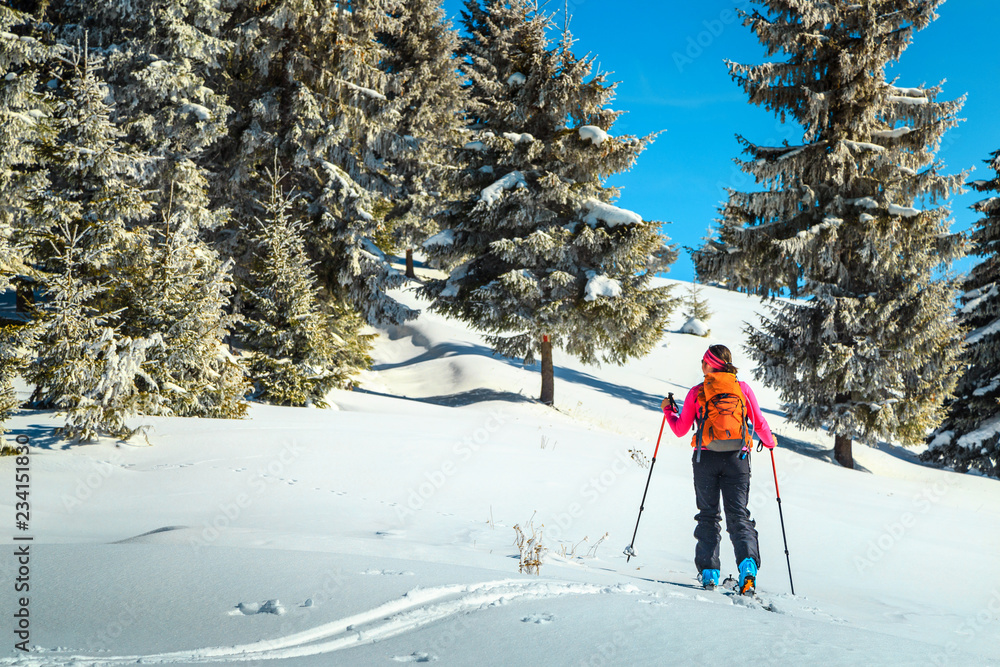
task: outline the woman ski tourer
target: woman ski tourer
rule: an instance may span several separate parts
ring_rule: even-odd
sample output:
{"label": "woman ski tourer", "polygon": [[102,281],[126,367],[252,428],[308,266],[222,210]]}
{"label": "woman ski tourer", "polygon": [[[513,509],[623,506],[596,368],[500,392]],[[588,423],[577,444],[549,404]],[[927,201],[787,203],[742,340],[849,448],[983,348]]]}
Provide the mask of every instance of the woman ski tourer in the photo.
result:
{"label": "woman ski tourer", "polygon": [[765,447],[772,449],[777,444],[749,386],[737,379],[730,350],[725,345],[712,345],[705,353],[701,363],[704,381],[689,391],[679,412],[671,397],[663,400],[662,408],[674,434],[682,438],[694,427],[692,460],[697,509],[695,535],[697,541],[695,561],[703,587],[711,589],[719,584],[720,566],[721,519],[719,501],[721,493],[726,519],[726,527],[733,545],[740,575],[737,590],[742,594],[753,594],[760,561],[757,530],[749,512],[750,458],[754,432]]}

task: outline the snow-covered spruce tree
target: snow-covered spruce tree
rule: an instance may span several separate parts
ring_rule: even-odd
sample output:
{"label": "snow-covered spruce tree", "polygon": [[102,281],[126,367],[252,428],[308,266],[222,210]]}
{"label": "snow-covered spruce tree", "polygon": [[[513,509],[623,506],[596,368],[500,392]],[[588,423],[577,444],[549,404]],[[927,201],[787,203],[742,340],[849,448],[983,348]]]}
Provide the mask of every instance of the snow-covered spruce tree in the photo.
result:
{"label": "snow-covered spruce tree", "polygon": [[400,111],[394,132],[405,139],[405,148],[394,161],[393,172],[400,186],[394,205],[386,217],[394,245],[405,251],[407,277],[414,278],[413,250],[437,230],[437,217],[455,179],[454,156],[458,148],[465,97],[455,59],[459,35],[445,19],[441,0],[413,0],[398,7],[398,32],[384,36],[388,53],[383,66],[392,76],[390,98]]}
{"label": "snow-covered spruce tree", "polygon": [[[389,265],[376,242],[385,236],[383,217],[399,187],[390,170],[396,157],[409,146],[407,140],[393,132],[399,117],[397,106],[387,98],[392,75],[380,68],[387,55],[381,36],[398,32],[398,0],[355,0],[348,4],[331,0],[280,0],[268,3],[242,0],[234,7],[232,27],[226,34],[236,45],[225,76],[227,98],[235,111],[230,122],[230,140],[216,155],[219,200],[234,208],[232,230],[238,230],[261,215],[258,202],[268,200],[268,187],[261,168],[271,165],[277,152],[280,170],[287,172],[286,189],[300,194],[304,205],[293,210],[303,222],[302,235],[331,311],[341,311],[345,303],[357,310],[370,324],[399,323],[415,316],[417,312],[389,296],[390,290],[405,283],[405,277]],[[236,242],[229,250],[241,268],[249,264],[249,244],[243,236],[233,236]],[[345,328],[357,319],[349,318],[342,325],[346,334],[357,336]]]}
{"label": "snow-covered spruce tree", "polygon": [[211,87],[210,78],[218,78],[232,46],[219,35],[228,15],[219,2],[189,2],[185,0],[52,0],[47,5],[47,14],[59,27],[61,40],[72,45],[84,40],[104,58],[102,73],[114,101],[111,120],[126,131],[126,140],[154,158],[144,165],[146,186],[156,188],[158,195],[151,198],[156,214],[152,219],[160,221],[169,205],[173,227],[188,226],[201,232],[219,227],[228,219],[225,206],[209,206],[207,191],[212,174],[205,167],[206,155],[227,132],[226,120],[232,110],[222,95]]}
{"label": "snow-covered spruce tree", "polygon": [[776,295],[787,289],[799,301],[775,303],[759,328],[749,328],[748,351],[758,366],[754,375],[780,391],[790,419],[808,427],[826,427],[836,436],[835,455],[840,464],[853,467],[852,441],[893,438],[907,444],[919,443],[942,418],[941,404],[954,386],[962,336],[952,314],[956,285],[936,272],[964,251],[963,239],[949,234],[948,210],[940,203],[961,187],[963,176],[942,175],[933,155],[944,132],[955,124],[962,102],[938,102],[939,88],[899,88],[884,79],[886,64],[900,56],[915,32],[933,21],[939,0],[917,3],[882,0],[847,4],[753,0],[764,10],[742,15],[775,62],[758,65],[729,64],[731,75],[754,103],[797,122],[804,130],[803,145],[762,146],[740,137],[748,158],[739,165],[761,185],[762,191],[730,191],[718,237],[693,255],[700,276],[760,295]]}
{"label": "snow-covered spruce tree", "polygon": [[[24,251],[15,228],[27,213],[26,193],[45,183],[35,163],[32,147],[38,140],[39,120],[49,114],[48,104],[38,89],[39,74],[51,56],[51,49],[38,39],[39,29],[31,16],[0,4],[0,147],[0,233],[0,292],[25,288],[25,280],[31,280],[31,267],[24,262]],[[23,366],[32,344],[33,327],[19,323],[0,325],[0,427],[18,406],[12,382]]]}
{"label": "snow-covered spruce tree", "polygon": [[[964,373],[955,392],[956,396],[948,405],[947,418],[929,439],[930,446],[921,457],[925,460],[945,464],[964,472],[971,468],[991,476],[1000,477],[1000,196],[994,195],[975,204],[973,208],[984,216],[976,224],[971,235],[975,254],[982,258],[965,280],[959,319],[969,332],[963,357]],[[993,179],[973,181],[972,187],[981,192],[1000,193],[1000,151],[996,151],[987,162],[995,173]]]}
{"label": "snow-covered spruce tree", "polygon": [[148,351],[163,344],[158,332],[132,338],[117,331],[123,313],[116,295],[137,269],[135,261],[149,242],[146,233],[134,227],[148,216],[152,208],[135,180],[135,170],[147,158],[121,142],[121,132],[111,123],[107,89],[97,77],[98,59],[88,55],[85,43],[66,60],[56,63],[53,115],[38,122],[44,125],[34,158],[47,182],[28,193],[29,213],[20,231],[28,246],[28,257],[33,265],[44,295],[34,309],[38,329],[36,350],[23,375],[34,387],[32,399],[36,405],[55,407],[69,414],[63,435],[85,441],[100,435],[129,438],[134,432],[126,421],[137,413],[154,414],[165,411],[158,388],[148,374]]}
{"label": "snow-covered spruce tree", "polygon": [[15,246],[14,226],[24,217],[26,210],[26,193],[44,182],[35,166],[32,147],[38,140],[40,126],[38,121],[50,113],[45,97],[38,90],[39,72],[43,70],[53,53],[34,35],[38,30],[32,16],[0,4],[0,144],[3,148],[0,152],[0,292],[11,288],[11,278],[29,271],[22,261],[23,253]]}
{"label": "snow-covered spruce tree", "polygon": [[22,324],[0,324],[0,435],[6,431],[4,424],[17,410],[19,406],[13,383],[13,379],[20,374],[26,362],[25,352],[33,346],[34,342],[33,337],[34,329]]}
{"label": "snow-covered spruce tree", "polygon": [[424,244],[433,257],[454,268],[447,280],[430,281],[425,287],[435,310],[459,317],[485,333],[496,352],[531,363],[540,355],[542,371],[541,401],[550,405],[554,398],[552,347],[558,347],[590,363],[600,360],[615,363],[646,353],[663,333],[665,321],[675,305],[668,288],[649,288],[649,280],[677,257],[654,223],[609,203],[619,193],[603,184],[608,176],[630,168],[652,137],[609,136],[608,131],[621,113],[606,108],[615,91],[602,72],[591,77],[593,60],[575,58],[568,29],[557,46],[550,47],[545,34],[552,20],[529,1],[479,3],[469,0],[463,13],[465,73],[470,82],[468,163],[464,175],[475,196],[452,205],[447,228]]}
{"label": "snow-covered spruce tree", "polygon": [[49,14],[61,19],[60,36],[71,43],[86,39],[93,50],[103,55],[102,75],[114,100],[110,120],[125,131],[123,139],[152,158],[141,163],[143,187],[157,191],[150,199],[152,214],[147,217],[149,246],[143,249],[130,282],[115,295],[124,308],[119,333],[137,338],[157,331],[164,343],[152,351],[151,375],[165,390],[164,397],[171,410],[180,416],[237,417],[244,413],[245,373],[221,345],[232,320],[227,313],[231,283],[229,269],[201,237],[225,223],[229,212],[224,206],[212,206],[208,196],[211,173],[205,168],[206,154],[227,132],[226,119],[231,111],[224,97],[206,85],[208,78],[220,72],[230,45],[218,36],[227,14],[215,3],[191,3],[178,0],[146,0],[137,4],[113,0],[53,0],[48,6]]}
{"label": "snow-covered spruce tree", "polygon": [[162,391],[165,404],[173,414],[180,416],[220,418],[240,418],[246,413],[245,397],[251,391],[246,369],[229,351],[224,341],[235,324],[235,317],[226,313],[233,285],[229,264],[222,264],[215,253],[198,237],[196,228],[174,213],[168,202],[161,225],[149,229],[150,243],[136,249],[128,281],[116,281],[115,301],[123,307],[118,332],[135,338],[152,333],[160,335],[162,344],[150,350],[147,374]]}
{"label": "snow-covered spruce tree", "polygon": [[245,291],[248,300],[245,319],[240,328],[242,342],[252,354],[248,365],[260,398],[274,404],[326,406],[325,396],[333,388],[347,386],[350,377],[369,361],[365,355],[368,348],[365,338],[352,338],[363,324],[356,314],[345,308],[334,317],[325,311],[320,301],[316,278],[307,254],[302,236],[302,222],[292,217],[294,203],[282,189],[282,175],[269,169],[267,174],[271,184],[271,195],[264,205],[265,217],[256,221],[250,235],[256,248],[257,264],[252,268]]}

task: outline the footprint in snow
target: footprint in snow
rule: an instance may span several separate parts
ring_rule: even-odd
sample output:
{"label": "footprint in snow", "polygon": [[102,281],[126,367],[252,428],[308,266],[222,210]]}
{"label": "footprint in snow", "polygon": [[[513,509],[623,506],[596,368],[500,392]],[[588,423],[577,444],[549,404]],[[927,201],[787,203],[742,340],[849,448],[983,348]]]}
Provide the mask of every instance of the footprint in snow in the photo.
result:
{"label": "footprint in snow", "polygon": [[393,660],[397,662],[416,663],[430,662],[438,660],[437,656],[421,652],[416,652],[405,656],[394,656]]}
{"label": "footprint in snow", "polygon": [[360,574],[364,575],[387,576],[415,576],[415,573],[410,571],[406,571],[382,569],[369,569],[361,572]]}
{"label": "footprint in snow", "polygon": [[541,625],[550,623],[555,619],[554,615],[547,613],[542,613],[540,614],[533,614],[522,618],[521,621],[527,623],[532,623]]}
{"label": "footprint in snow", "polygon": [[267,601],[262,604],[258,603],[249,603],[241,602],[237,605],[235,610],[231,611],[229,615],[243,615],[270,614],[281,615],[287,612],[284,607],[277,599],[272,599]]}

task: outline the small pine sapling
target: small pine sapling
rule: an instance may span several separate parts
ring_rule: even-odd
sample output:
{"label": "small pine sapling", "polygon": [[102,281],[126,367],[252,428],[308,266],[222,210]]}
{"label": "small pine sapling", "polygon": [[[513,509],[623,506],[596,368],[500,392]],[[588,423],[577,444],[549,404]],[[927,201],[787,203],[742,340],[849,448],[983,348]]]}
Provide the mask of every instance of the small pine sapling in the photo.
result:
{"label": "small pine sapling", "polygon": [[687,294],[684,298],[684,317],[687,319],[693,318],[707,323],[713,313],[710,308],[708,300],[702,296],[702,289],[697,281],[693,281],[688,288]]}
{"label": "small pine sapling", "polygon": [[252,353],[248,365],[260,399],[280,405],[316,405],[324,408],[326,394],[333,388],[346,386],[351,375],[367,361],[368,338],[337,331],[336,327],[346,322],[350,323],[349,329],[361,328],[359,318],[347,308],[331,314],[320,300],[320,291],[303,236],[303,223],[294,216],[294,197],[282,190],[283,175],[276,164],[274,170],[266,170],[271,197],[261,204],[265,210],[265,220],[257,218],[247,231],[258,250],[258,263],[252,267],[243,290],[247,300],[245,316],[238,331],[241,345]]}

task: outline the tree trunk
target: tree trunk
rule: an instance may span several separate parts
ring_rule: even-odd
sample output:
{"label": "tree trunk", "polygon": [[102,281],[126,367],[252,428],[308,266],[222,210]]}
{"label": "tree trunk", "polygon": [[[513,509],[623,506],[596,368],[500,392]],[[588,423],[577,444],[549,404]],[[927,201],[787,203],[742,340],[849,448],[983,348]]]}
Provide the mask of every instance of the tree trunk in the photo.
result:
{"label": "tree trunk", "polygon": [[413,251],[411,247],[406,250],[406,268],[405,273],[406,277],[413,279],[416,278],[414,270]]}
{"label": "tree trunk", "polygon": [[552,356],[552,344],[548,335],[543,336],[541,347],[541,369],[542,383],[540,401],[546,405],[554,405],[554,372]]}
{"label": "tree trunk", "polygon": [[15,294],[15,308],[18,313],[27,313],[35,303],[33,284],[23,281],[16,281]]}
{"label": "tree trunk", "polygon": [[852,438],[837,434],[835,437],[835,443],[834,452],[836,461],[846,468],[853,469],[854,465],[852,451]]}

